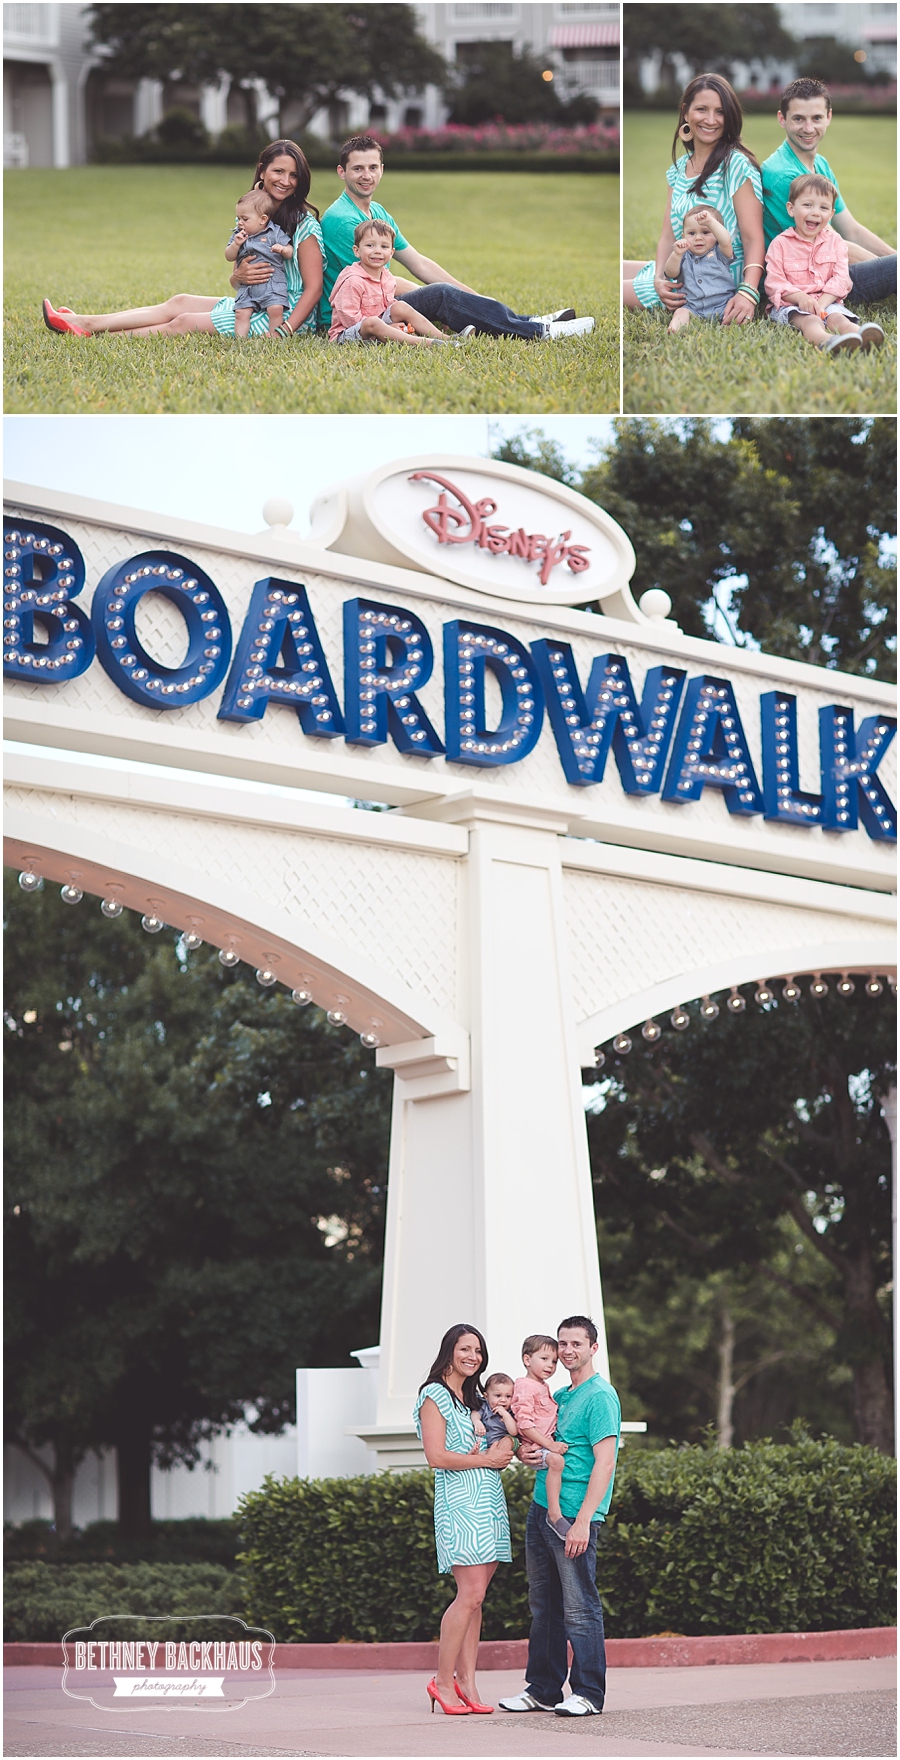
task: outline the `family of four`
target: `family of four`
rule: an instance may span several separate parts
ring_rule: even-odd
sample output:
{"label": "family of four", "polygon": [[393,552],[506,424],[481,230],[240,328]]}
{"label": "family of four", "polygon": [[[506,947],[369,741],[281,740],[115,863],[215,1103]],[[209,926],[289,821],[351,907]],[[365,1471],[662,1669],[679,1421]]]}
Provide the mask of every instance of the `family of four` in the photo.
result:
{"label": "family of four", "polygon": [[832,119],[831,98],[821,80],[795,79],[781,95],[777,118],[785,140],[761,165],[741,138],[743,117],[737,97],[726,78],[702,73],[689,82],[682,97],[668,176],[669,193],[656,261],[624,264],[623,300],[630,309],[665,307],[671,314],[669,334],[678,334],[695,318],[732,326],[751,322],[764,300],[769,321],[796,329],[807,341],[832,354],[880,346],[885,338],[880,324],[860,321],[855,308],[896,294],[896,255],[891,246],[854,218],[842,197],[837,177],[820,149]]}
{"label": "family of four", "polygon": [[[539,341],[590,334],[594,318],[577,316],[573,306],[535,316],[521,316],[497,300],[476,293],[410,244],[391,215],[374,198],[384,170],[381,146],[373,137],[354,136],[341,147],[337,171],[345,189],[322,217],[308,199],[312,175],[303,151],[291,140],[274,140],[260,155],[252,187],[237,203],[237,220],[224,253],[232,264],[233,298],[179,294],[159,304],[107,314],[84,314],[43,301],[44,322],[57,334],[91,335],[123,331],[135,336],[217,333],[230,337],[270,335],[286,339],[324,327],[332,340],[352,343],[391,342],[431,345],[447,342],[437,325],[449,331],[454,342],[474,333]],[[417,282],[400,281],[388,272],[393,257]]]}
{"label": "family of four", "polygon": [[[416,1401],[414,1417],[426,1458],[435,1475],[434,1522],[439,1570],[454,1576],[457,1593],[442,1619],[437,1670],[426,1691],[446,1715],[488,1714],[495,1709],[479,1697],[475,1675],[484,1599],[498,1563],[511,1562],[510,1531],[501,1475],[518,1447],[519,1459],[538,1469],[526,1527],[525,1548],[531,1622],[525,1688],[498,1704],[506,1712],[549,1712],[568,1717],[600,1714],[605,1699],[606,1669],[603,1612],[596,1585],[597,1538],[611,1504],[622,1416],[616,1390],[593,1367],[599,1337],[592,1319],[578,1314],[561,1321],[556,1338],[537,1334],[525,1339],[522,1352],[525,1374],[515,1380],[504,1372],[483,1378],[489,1358],[485,1339],[475,1326],[459,1323],[448,1330]],[[551,1397],[547,1384],[560,1365],[569,1376],[569,1385]],[[572,1692],[563,1697],[567,1675]]]}

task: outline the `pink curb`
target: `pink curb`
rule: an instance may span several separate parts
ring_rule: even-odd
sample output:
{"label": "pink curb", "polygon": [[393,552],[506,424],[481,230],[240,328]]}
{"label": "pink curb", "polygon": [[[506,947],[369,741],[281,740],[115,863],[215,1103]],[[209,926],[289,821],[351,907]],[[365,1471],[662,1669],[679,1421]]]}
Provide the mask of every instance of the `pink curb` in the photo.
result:
{"label": "pink curb", "polygon": [[[691,1636],[606,1640],[609,1667],[675,1667],[869,1659],[896,1655],[896,1627],[879,1627],[811,1633],[782,1633]],[[275,1667],[282,1670],[297,1669],[408,1672],[432,1671],[437,1666],[437,1642],[397,1643],[276,1644]],[[483,1641],[479,1653],[479,1667],[484,1670],[525,1670],[527,1640]],[[61,1649],[58,1643],[5,1643],[4,1666],[61,1666]]]}

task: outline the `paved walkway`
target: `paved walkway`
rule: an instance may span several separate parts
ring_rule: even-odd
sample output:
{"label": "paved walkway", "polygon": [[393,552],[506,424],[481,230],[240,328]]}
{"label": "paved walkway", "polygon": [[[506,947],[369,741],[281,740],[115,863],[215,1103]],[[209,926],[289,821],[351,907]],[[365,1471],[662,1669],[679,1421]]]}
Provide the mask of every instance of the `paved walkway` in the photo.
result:
{"label": "paved walkway", "polygon": [[[604,1717],[572,1721],[539,1714],[444,1719],[440,1712],[429,1716],[424,1677],[396,1673],[283,1671],[271,1698],[229,1713],[144,1708],[114,1715],[68,1699],[61,1693],[59,1671],[47,1668],[6,1669],[6,1756],[210,1756],[286,1759],[292,1756],[459,1757],[506,1756],[516,1760],[548,1760],[557,1756],[735,1756],[892,1756],[896,1754],[896,1666],[893,1658],[867,1661],[613,1670]],[[521,1675],[494,1672],[481,1675],[481,1685],[490,1702],[520,1689]]]}

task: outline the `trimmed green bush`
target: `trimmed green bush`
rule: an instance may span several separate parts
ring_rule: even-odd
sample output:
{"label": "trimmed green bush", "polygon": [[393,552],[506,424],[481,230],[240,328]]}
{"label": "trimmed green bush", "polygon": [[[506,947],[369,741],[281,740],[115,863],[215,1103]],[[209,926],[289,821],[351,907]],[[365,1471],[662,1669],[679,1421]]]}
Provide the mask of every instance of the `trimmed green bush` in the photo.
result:
{"label": "trimmed green bush", "polygon": [[[642,1636],[665,1630],[688,1634],[829,1629],[889,1624],[894,1622],[895,1463],[872,1450],[798,1437],[786,1446],[763,1442],[725,1453],[700,1447],[625,1453],[618,1471],[612,1518],[602,1535],[597,1574],[611,1636]],[[270,1480],[242,1502],[246,1618],[272,1629],[280,1641],[411,1640],[436,1638],[442,1612],[454,1593],[452,1578],[437,1576],[434,1548],[432,1475],[423,1471],[332,1481]],[[523,1532],[534,1475],[518,1468],[505,1476],[514,1563],[499,1568],[485,1604],[485,1638],[519,1637],[528,1631]]]}
{"label": "trimmed green bush", "polygon": [[180,1619],[177,1629],[144,1626],[139,1618],[116,1631],[121,1638],[211,1636],[208,1627],[194,1629],[180,1623],[189,1615],[242,1614],[242,1585],[237,1574],[217,1565],[142,1564],[118,1566],[107,1564],[58,1565],[37,1562],[8,1564],[5,1573],[5,1610],[4,1633],[6,1641],[58,1641],[68,1629],[89,1625],[92,1620],[109,1614],[172,1615]]}
{"label": "trimmed green bush", "polygon": [[7,1562],[18,1560],[43,1560],[49,1563],[216,1563],[233,1569],[240,1538],[240,1522],[236,1519],[186,1518],[153,1522],[149,1538],[130,1540],[122,1538],[117,1522],[99,1521],[75,1531],[70,1542],[59,1541],[50,1521],[36,1519],[4,1530],[4,1556]]}

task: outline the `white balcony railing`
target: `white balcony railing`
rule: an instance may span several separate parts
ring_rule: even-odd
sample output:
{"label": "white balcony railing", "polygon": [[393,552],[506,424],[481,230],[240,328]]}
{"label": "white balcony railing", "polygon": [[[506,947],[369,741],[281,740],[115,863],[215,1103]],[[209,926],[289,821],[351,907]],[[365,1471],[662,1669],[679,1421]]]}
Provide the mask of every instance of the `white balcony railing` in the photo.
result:
{"label": "white balcony railing", "polygon": [[4,45],[13,48],[52,48],[59,45],[59,6],[55,4],[16,4],[3,5],[3,29]]}
{"label": "white balcony railing", "polygon": [[607,94],[618,91],[620,79],[619,64],[617,60],[601,61],[567,62],[565,66],[566,80],[569,86],[580,90]]}
{"label": "white balcony railing", "polygon": [[460,3],[451,5],[450,10],[453,21],[459,23],[502,21],[512,20],[518,16],[520,9],[518,4],[502,3],[498,0],[484,0],[484,3]]}

